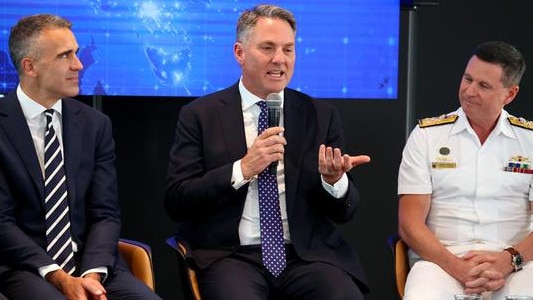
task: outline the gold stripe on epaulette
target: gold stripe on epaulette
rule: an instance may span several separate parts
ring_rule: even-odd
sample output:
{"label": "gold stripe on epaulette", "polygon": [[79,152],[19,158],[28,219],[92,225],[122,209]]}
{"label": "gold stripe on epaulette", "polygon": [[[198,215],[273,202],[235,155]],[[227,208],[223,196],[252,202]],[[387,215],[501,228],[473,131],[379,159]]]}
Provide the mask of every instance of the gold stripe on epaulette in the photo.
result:
{"label": "gold stripe on epaulette", "polygon": [[525,119],[521,117],[509,116],[508,119],[511,125],[517,126],[520,127],[531,130],[533,130],[533,121],[530,121]]}
{"label": "gold stripe on epaulette", "polygon": [[458,119],[458,115],[453,114],[451,115],[443,115],[438,117],[434,117],[419,119],[418,124],[419,122],[419,127],[422,128],[441,125],[445,124],[449,124],[453,123]]}

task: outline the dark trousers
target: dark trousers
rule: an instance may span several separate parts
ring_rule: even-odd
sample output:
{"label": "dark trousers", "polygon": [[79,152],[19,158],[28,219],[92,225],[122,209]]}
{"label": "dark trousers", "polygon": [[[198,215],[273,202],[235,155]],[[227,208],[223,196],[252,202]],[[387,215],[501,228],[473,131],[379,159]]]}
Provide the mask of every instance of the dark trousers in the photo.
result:
{"label": "dark trousers", "polygon": [[[27,271],[10,270],[1,275],[0,290],[9,300],[29,300],[36,299],[57,300],[62,300],[66,299],[63,294],[39,275],[35,273]],[[119,300],[123,299],[154,300],[161,300],[161,298],[151,291],[145,284],[138,280],[129,272],[119,268],[115,273],[109,275],[103,285],[107,292],[107,299],[115,299]]]}
{"label": "dark trousers", "polygon": [[265,300],[269,299],[282,300],[288,299],[295,300],[301,299],[306,300],[320,299],[337,300],[361,300],[365,298],[350,275],[338,267],[322,262],[306,262],[298,258],[291,246],[286,246],[287,260],[287,268],[276,278],[263,267],[260,246],[244,246],[237,252],[230,256],[216,262],[204,269],[196,271],[202,300]]}

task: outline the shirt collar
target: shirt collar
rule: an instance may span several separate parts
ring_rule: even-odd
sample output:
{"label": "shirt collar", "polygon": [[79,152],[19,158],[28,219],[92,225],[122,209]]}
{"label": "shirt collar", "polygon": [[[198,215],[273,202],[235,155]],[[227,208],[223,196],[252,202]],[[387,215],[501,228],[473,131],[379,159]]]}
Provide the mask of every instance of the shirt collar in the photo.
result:
{"label": "shirt collar", "polygon": [[[257,103],[258,101],[265,100],[253,94],[248,90],[246,88],[242,82],[242,76],[239,82],[239,91],[241,96],[242,102],[241,101],[242,110],[244,111],[248,109]],[[279,93],[278,93],[282,100],[281,107],[283,107],[284,99],[284,90],[283,90]]]}
{"label": "shirt collar", "polygon": [[[24,115],[27,121],[33,119],[37,117],[44,112],[47,108],[43,106],[31,98],[26,94],[21,89],[20,85],[18,85],[17,90],[17,96],[22,109]],[[61,99],[57,99],[59,100],[51,107],[61,115],[62,111]]]}
{"label": "shirt collar", "polygon": [[502,113],[500,115],[500,119],[498,124],[495,130],[497,129],[501,131],[501,133],[511,138],[517,139],[515,132],[512,127],[508,120],[509,114],[508,112],[502,109]]}
{"label": "shirt collar", "polygon": [[[510,125],[507,121],[508,116],[509,116],[508,112],[502,109],[500,116],[496,125],[493,131],[495,135],[502,134],[512,138],[516,138],[515,134]],[[473,132],[469,123],[467,117],[461,107],[454,113],[458,115],[458,119],[451,130],[451,134],[456,134],[468,129],[469,127],[471,132]]]}

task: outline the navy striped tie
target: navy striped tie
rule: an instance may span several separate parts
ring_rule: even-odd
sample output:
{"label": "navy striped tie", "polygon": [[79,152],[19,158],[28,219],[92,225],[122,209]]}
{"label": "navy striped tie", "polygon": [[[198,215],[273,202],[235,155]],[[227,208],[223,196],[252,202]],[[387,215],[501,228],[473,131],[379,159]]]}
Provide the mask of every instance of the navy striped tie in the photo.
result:
{"label": "navy striped tie", "polygon": [[[259,204],[260,216],[260,227],[262,251],[262,257],[263,263],[268,270],[276,277],[286,268],[286,258],[283,235],[283,228],[281,216],[279,198],[276,175],[269,172],[268,166],[263,172],[258,175]],[[260,101],[256,103],[261,107],[261,112],[259,116],[258,129],[259,134],[263,132],[268,126],[268,109],[265,101]]]}
{"label": "navy striped tie", "polygon": [[45,113],[47,123],[45,135],[45,153],[44,157],[45,165],[45,195],[46,225],[47,229],[46,234],[48,244],[47,251],[49,254],[65,272],[71,274],[76,270],[75,266],[72,245],[72,238],[70,228],[70,219],[68,203],[66,178],[64,170],[64,162],[60,145],[56,134],[52,124],[53,109],[48,109]]}

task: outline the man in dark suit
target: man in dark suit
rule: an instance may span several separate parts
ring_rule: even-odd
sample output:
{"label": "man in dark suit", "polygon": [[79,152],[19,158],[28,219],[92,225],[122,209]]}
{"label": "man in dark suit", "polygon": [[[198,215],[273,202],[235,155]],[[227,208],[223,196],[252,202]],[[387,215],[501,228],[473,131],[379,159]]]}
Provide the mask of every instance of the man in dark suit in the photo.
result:
{"label": "man in dark suit", "polygon": [[[234,54],[242,70],[242,76],[239,82],[228,88],[195,100],[181,109],[176,129],[176,136],[170,155],[165,206],[170,217],[179,223],[178,234],[188,243],[190,256],[197,270],[200,292],[203,299],[363,299],[363,295],[368,289],[363,268],[357,256],[333,223],[345,223],[351,219],[360,201],[358,192],[347,173],[352,167],[371,161],[367,155],[351,156],[342,153],[343,139],[340,117],[332,106],[286,87],[294,71],[296,23],[291,12],[277,6],[261,5],[244,12],[239,19]],[[263,229],[262,220],[260,182],[274,162],[278,163],[274,176],[277,186],[275,209],[279,210],[283,245],[276,255],[274,271],[268,267],[267,247],[261,241],[268,232]],[[279,125],[261,131],[261,104],[268,98],[281,98],[283,111]]]}
{"label": "man in dark suit", "polygon": [[[145,285],[133,277],[122,260],[118,259],[117,247],[121,226],[116,183],[114,145],[110,120],[103,114],[69,97],[76,96],[79,90],[78,75],[83,66],[76,55],[78,46],[69,21],[55,15],[42,14],[22,18],[12,29],[9,41],[11,58],[19,74],[20,85],[0,101],[0,291],[10,299],[160,299]],[[59,162],[53,172],[49,173],[49,166],[54,165],[47,157],[47,150],[55,145]],[[55,195],[60,195],[57,206],[48,207]],[[55,182],[55,176],[65,173],[57,178],[63,179]],[[64,229],[53,235],[58,227]],[[56,252],[55,245],[62,245]],[[52,141],[47,139],[51,132]]]}

